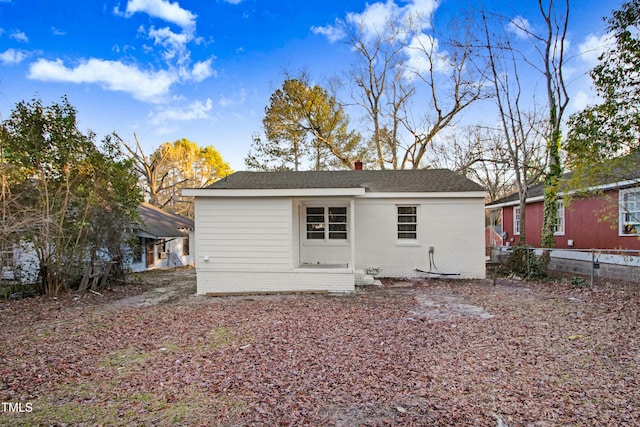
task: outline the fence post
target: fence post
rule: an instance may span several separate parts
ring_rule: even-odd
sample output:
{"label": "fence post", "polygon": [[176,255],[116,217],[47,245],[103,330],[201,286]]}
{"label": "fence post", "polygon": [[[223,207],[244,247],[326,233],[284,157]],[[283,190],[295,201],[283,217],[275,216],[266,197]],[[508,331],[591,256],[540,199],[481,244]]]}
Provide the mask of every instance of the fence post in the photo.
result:
{"label": "fence post", "polygon": [[591,250],[591,265],[590,284],[590,289],[593,290],[594,282],[595,259],[595,251],[593,250]]}

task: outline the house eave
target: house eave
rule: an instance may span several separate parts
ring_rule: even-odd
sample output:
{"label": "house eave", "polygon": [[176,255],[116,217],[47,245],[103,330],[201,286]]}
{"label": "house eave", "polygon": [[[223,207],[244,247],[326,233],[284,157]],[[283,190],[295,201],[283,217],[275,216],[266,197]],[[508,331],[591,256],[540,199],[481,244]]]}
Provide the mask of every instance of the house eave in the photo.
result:
{"label": "house eave", "polygon": [[360,197],[365,198],[375,198],[398,199],[422,199],[427,198],[431,199],[436,198],[485,198],[487,193],[486,191],[454,191],[450,192],[374,192],[366,193]]}
{"label": "house eave", "polygon": [[183,195],[187,196],[204,197],[340,197],[379,198],[486,198],[486,191],[480,191],[422,192],[366,192],[365,188],[357,187],[359,188],[304,188],[298,189],[294,188],[286,189],[187,189],[183,190]]}
{"label": "house eave", "polygon": [[184,189],[182,194],[186,196],[205,197],[304,197],[327,196],[360,196],[365,194],[365,188],[304,188],[296,189],[291,189]]}
{"label": "house eave", "polygon": [[[612,183],[588,187],[585,189],[577,190],[573,190],[566,192],[560,192],[557,196],[562,197],[572,194],[587,192],[603,191],[617,189],[637,185],[639,184],[638,180],[625,180]],[[497,204],[487,205],[484,207],[488,210],[500,209],[506,207],[516,206],[520,204],[519,200],[515,200]],[[527,204],[544,201],[544,196],[536,196],[525,199]]]}

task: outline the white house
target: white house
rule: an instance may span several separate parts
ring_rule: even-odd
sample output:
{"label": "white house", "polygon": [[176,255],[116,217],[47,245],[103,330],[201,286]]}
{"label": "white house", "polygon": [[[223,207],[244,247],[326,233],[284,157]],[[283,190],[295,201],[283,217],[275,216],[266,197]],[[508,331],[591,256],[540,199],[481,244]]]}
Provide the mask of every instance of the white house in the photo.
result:
{"label": "white house", "polygon": [[216,294],[297,291],[319,291],[344,292],[353,291],[356,284],[373,282],[373,277],[394,277],[441,276],[465,278],[485,278],[484,231],[484,203],[486,192],[481,186],[449,170],[379,170],[284,172],[237,172],[203,189],[185,189],[182,194],[195,197],[195,244],[198,294]]}
{"label": "white house", "polygon": [[139,206],[140,222],[133,225],[133,231],[138,240],[138,249],[131,257],[129,265],[132,271],[142,271],[151,269],[179,267],[189,265],[193,265],[194,261],[193,241],[194,223],[191,219],[166,211],[147,203],[143,203]]}

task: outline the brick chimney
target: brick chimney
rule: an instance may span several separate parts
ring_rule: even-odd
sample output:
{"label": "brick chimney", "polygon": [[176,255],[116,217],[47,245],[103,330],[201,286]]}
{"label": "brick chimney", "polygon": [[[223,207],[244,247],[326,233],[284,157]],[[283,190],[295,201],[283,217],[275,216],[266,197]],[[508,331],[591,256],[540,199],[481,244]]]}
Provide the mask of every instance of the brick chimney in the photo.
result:
{"label": "brick chimney", "polygon": [[363,170],[363,162],[360,160],[356,160],[354,163],[354,170]]}

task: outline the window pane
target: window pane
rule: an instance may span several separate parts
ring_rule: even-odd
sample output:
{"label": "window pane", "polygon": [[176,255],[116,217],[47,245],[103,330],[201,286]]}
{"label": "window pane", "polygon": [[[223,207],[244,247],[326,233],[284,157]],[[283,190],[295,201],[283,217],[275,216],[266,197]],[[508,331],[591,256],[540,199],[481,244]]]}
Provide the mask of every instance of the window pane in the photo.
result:
{"label": "window pane", "polygon": [[324,223],[324,216],[314,216],[308,215],[307,218],[307,222],[310,223]]}
{"label": "window pane", "polygon": [[347,233],[345,232],[330,232],[329,235],[329,239],[347,239]]}
{"label": "window pane", "polygon": [[403,223],[416,223],[416,216],[399,216],[398,218],[398,222]]}
{"label": "window pane", "polygon": [[332,215],[346,215],[346,207],[330,207],[329,210],[329,214]]}
{"label": "window pane", "polygon": [[308,215],[323,215],[324,217],[324,207],[307,207],[307,209],[306,210]]}
{"label": "window pane", "polygon": [[398,238],[403,239],[417,239],[417,237],[416,233],[398,233]]}
{"label": "window pane", "polygon": [[307,239],[312,240],[324,240],[324,231],[320,232],[307,232]]}
{"label": "window pane", "polygon": [[557,212],[556,219],[556,223],[554,227],[554,232],[557,233],[564,233],[564,206],[563,201],[557,201],[556,204]]}
{"label": "window pane", "polygon": [[636,235],[640,230],[640,192],[639,194],[636,189],[625,193],[622,196],[622,202],[621,213],[623,225],[623,234],[629,234]]}
{"label": "window pane", "polygon": [[417,231],[417,227],[416,224],[398,224],[398,231],[413,231],[413,232]]}
{"label": "window pane", "polygon": [[398,214],[411,214],[415,215],[417,212],[417,207],[413,206],[402,206],[398,207]]}

